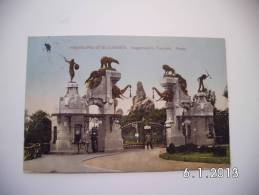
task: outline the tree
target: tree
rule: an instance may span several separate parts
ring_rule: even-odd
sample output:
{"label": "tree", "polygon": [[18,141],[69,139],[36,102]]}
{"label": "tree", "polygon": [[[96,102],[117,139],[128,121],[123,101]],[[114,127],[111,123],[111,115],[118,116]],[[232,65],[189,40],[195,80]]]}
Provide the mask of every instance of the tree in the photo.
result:
{"label": "tree", "polygon": [[51,138],[51,122],[47,113],[41,110],[39,110],[30,116],[30,120],[26,122],[25,120],[25,126],[28,128],[26,129],[25,130],[25,145],[27,145],[29,143],[43,143],[50,142]]}
{"label": "tree", "polygon": [[214,124],[215,132],[217,137],[221,137],[221,141],[219,142],[223,142],[220,144],[228,144],[229,142],[229,114],[228,109],[227,109],[223,111],[219,110],[215,108],[214,111]]}
{"label": "tree", "polygon": [[160,109],[155,109],[151,111],[148,113],[146,113],[148,114],[144,117],[148,119],[148,121],[153,122],[160,123],[158,124],[164,125],[164,124],[166,120],[166,109],[164,108]]}
{"label": "tree", "polygon": [[127,115],[122,117],[121,125],[123,126],[131,122],[142,121],[143,121],[143,123],[153,122],[160,123],[162,126],[166,120],[166,112],[165,108],[161,108],[163,109],[154,109],[149,111],[139,110],[138,110],[131,112]]}

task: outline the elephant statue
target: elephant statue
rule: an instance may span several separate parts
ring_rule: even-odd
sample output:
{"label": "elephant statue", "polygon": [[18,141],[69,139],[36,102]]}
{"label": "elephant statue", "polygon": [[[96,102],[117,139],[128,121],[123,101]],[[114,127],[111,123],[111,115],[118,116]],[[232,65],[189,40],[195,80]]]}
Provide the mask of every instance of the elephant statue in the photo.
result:
{"label": "elephant statue", "polygon": [[[114,85],[112,88],[112,95],[113,99],[124,97],[126,96],[123,95],[129,87],[131,90],[131,85],[128,85],[126,86],[122,89],[121,90],[118,86]],[[131,92],[130,95],[131,97]]]}
{"label": "elephant statue", "polygon": [[160,92],[157,88],[153,87],[152,89],[154,94],[154,92],[155,90],[160,97],[157,101],[162,100],[169,102],[173,101],[173,93],[172,89],[168,89],[163,92]]}

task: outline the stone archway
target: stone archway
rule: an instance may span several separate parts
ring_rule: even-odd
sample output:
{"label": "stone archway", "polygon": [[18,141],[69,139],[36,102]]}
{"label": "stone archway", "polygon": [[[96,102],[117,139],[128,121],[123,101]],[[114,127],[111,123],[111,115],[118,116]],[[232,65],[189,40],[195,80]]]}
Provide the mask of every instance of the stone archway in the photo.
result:
{"label": "stone archway", "polygon": [[[91,87],[87,86],[87,89],[85,97],[86,101],[86,104],[88,108],[94,105],[98,107],[99,113],[95,115],[101,120],[101,124],[98,128],[98,151],[109,151],[122,150],[123,146],[121,134],[121,129],[118,120],[120,116],[115,114],[115,110],[114,110],[116,103],[115,99],[113,97],[112,92],[112,88],[115,84],[120,79],[121,75],[118,71],[105,69],[101,70],[106,74],[102,74],[100,83],[96,87]],[[91,113],[87,112],[91,115]]]}

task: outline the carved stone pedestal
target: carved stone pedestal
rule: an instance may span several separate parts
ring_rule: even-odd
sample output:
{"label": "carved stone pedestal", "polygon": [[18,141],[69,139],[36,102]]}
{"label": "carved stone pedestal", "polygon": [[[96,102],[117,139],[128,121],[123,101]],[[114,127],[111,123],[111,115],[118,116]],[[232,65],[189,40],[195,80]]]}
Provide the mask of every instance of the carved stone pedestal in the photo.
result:
{"label": "carved stone pedestal", "polygon": [[178,128],[178,125],[181,125],[176,122],[172,121],[166,121],[165,126],[166,124],[166,142],[168,147],[172,142],[175,146],[177,146],[184,145],[185,143],[185,139],[183,134],[181,130],[181,129]]}
{"label": "carved stone pedestal", "polygon": [[167,145],[168,147],[171,143],[177,146],[184,145],[185,143],[185,139],[183,134],[180,128],[179,129],[179,125],[181,125],[177,119],[177,115],[182,112],[182,108],[178,105],[180,105],[180,91],[179,87],[178,78],[170,77],[164,77],[161,83],[161,86],[165,88],[165,90],[171,89],[173,93],[173,100],[170,102],[166,102],[166,113],[167,119],[165,125],[166,123],[166,137]]}
{"label": "carved stone pedestal", "polygon": [[123,142],[121,134],[121,130],[120,125],[118,120],[117,122],[115,118],[115,121],[111,121],[111,124],[110,129],[106,129],[105,143],[105,147],[104,151],[106,152],[119,151],[123,150]]}
{"label": "carved stone pedestal", "polygon": [[97,105],[99,108],[100,115],[102,115],[101,119],[103,124],[98,128],[98,150],[106,152],[115,151],[119,151],[123,149],[123,143],[121,133],[121,129],[117,119],[115,119],[115,101],[112,96],[112,89],[116,82],[120,81],[121,75],[118,71],[114,70],[105,70],[105,75],[103,75],[100,84],[94,88],[88,88],[86,94],[86,99],[88,106],[93,105]]}

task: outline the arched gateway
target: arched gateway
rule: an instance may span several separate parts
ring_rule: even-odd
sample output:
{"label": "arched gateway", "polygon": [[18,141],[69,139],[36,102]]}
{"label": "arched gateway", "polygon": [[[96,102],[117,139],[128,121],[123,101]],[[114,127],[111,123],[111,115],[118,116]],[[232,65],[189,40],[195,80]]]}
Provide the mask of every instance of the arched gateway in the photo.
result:
{"label": "arched gateway", "polygon": [[[121,76],[120,72],[110,67],[104,67],[91,73],[86,83],[86,93],[82,98],[78,92],[78,85],[75,81],[70,81],[67,86],[67,90],[65,96],[60,98],[59,103],[59,109],[58,113],[53,113],[51,118],[52,120],[52,131],[51,152],[72,152],[77,151],[76,142],[80,140],[92,140],[88,137],[91,135],[89,127],[89,121],[94,118],[101,122],[98,128],[98,151],[117,151],[123,149],[123,143],[119,121],[121,115],[115,114],[116,106],[116,98],[119,94],[113,94],[113,87],[119,88],[115,84],[120,80]],[[99,114],[93,114],[89,113],[89,105],[97,105],[99,109]]]}

